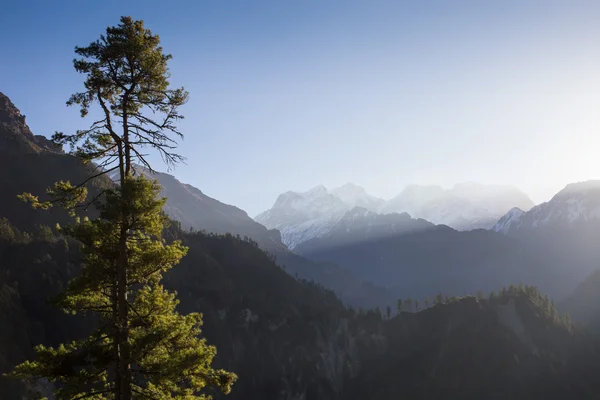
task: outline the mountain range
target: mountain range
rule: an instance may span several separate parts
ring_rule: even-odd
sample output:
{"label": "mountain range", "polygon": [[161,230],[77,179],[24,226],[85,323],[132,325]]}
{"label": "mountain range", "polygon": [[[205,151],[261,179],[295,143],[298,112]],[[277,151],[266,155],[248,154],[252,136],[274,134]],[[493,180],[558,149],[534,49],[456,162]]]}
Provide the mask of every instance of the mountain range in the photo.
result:
{"label": "mountain range", "polygon": [[358,206],[373,212],[384,214],[395,213],[407,213],[416,218],[424,219],[435,224],[444,224],[458,230],[489,229],[503,216],[515,206],[526,211],[535,205],[526,194],[511,186],[496,186],[471,183],[456,184],[452,189],[445,190],[438,186],[409,185],[398,195],[388,201],[369,195],[364,188],[349,183],[341,187],[328,191],[322,184],[306,192],[287,192],[280,195],[270,209],[256,216],[255,220],[270,229],[278,229],[281,233],[283,242],[291,249],[306,241],[326,235],[338,221],[344,217],[345,213]]}
{"label": "mountain range", "polygon": [[[577,184],[542,208],[533,223],[520,223],[515,231],[477,229],[464,232],[401,212],[383,213],[355,190],[329,192],[345,206],[325,234],[302,242],[291,253],[276,231],[259,225],[240,209],[222,203],[164,173],[156,175],[167,201],[165,212],[181,222],[170,227],[165,240],[180,239],[190,248],[186,257],[165,276],[164,285],[178,293],[181,313],[202,312],[204,323],[202,335],[219,349],[214,366],[236,372],[240,377],[228,399],[266,400],[295,399],[354,400],[372,398],[384,400],[400,398],[431,399],[493,398],[498,399],[597,398],[600,391],[600,338],[576,327],[558,313],[550,300],[534,287],[507,285],[520,282],[554,289],[553,297],[571,293],[560,307],[586,309],[585,321],[600,320],[600,312],[589,303],[596,302],[597,275],[590,275],[600,257],[593,245],[598,233],[594,216],[596,191]],[[73,219],[57,206],[47,211],[33,210],[15,197],[25,191],[43,196],[44,189],[59,179],[80,182],[93,173],[93,168],[30,132],[25,119],[5,95],[0,94],[0,291],[0,393],[7,398],[26,398],[26,387],[1,375],[31,356],[34,344],[57,345],[83,336],[96,321],[80,316],[67,316],[48,302],[79,271],[79,244],[60,235],[50,227]],[[375,309],[364,302],[362,308],[346,307],[354,292],[358,304],[388,293],[393,301],[402,296],[417,299],[442,293],[420,307]],[[113,184],[107,177],[88,185],[91,195]],[[326,206],[340,204],[319,187],[312,197],[325,199]],[[573,205],[579,203],[582,218],[569,218]],[[476,290],[494,290],[490,295],[462,296]],[[293,204],[304,204],[305,198],[286,196]],[[349,296],[342,302],[330,288]],[[81,215],[94,216],[92,207],[80,211]],[[578,286],[580,274],[590,278]],[[313,278],[302,279],[300,272]]]}

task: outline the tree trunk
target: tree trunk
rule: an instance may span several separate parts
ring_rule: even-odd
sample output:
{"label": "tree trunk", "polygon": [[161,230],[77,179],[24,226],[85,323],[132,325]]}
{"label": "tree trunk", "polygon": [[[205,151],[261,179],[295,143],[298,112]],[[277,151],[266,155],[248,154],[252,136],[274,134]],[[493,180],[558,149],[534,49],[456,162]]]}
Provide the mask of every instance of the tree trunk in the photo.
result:
{"label": "tree trunk", "polygon": [[115,400],[121,400],[121,381],[120,358],[120,350],[118,345],[119,339],[119,323],[118,300],[118,295],[117,291],[118,287],[117,276],[117,269],[115,268],[113,279],[113,285],[111,291],[111,299],[113,311],[113,321],[115,331],[115,335],[113,339],[115,363],[114,369],[114,373],[115,385],[114,390]]}
{"label": "tree trunk", "polygon": [[120,250],[120,261],[118,264],[118,274],[117,278],[118,282],[119,335],[118,343],[119,345],[119,373],[121,381],[121,391],[120,400],[131,400],[131,385],[132,381],[130,359],[128,315],[127,292],[127,280],[126,276],[127,264],[127,227],[126,225],[127,219],[124,214],[123,224],[121,228],[121,233],[119,246]]}
{"label": "tree trunk", "polygon": [[121,400],[131,400],[132,396],[132,389],[131,358],[129,342],[129,325],[127,292],[128,288],[127,275],[128,264],[127,241],[129,218],[130,217],[128,207],[131,195],[128,190],[123,190],[126,179],[130,177],[131,173],[131,159],[128,126],[128,109],[129,93],[125,92],[123,102],[123,141],[124,157],[120,159],[124,164],[122,184],[121,189],[122,213],[121,215],[122,223],[119,241],[119,246],[120,260],[118,264],[118,302],[120,325],[120,336],[119,340],[121,388]]}

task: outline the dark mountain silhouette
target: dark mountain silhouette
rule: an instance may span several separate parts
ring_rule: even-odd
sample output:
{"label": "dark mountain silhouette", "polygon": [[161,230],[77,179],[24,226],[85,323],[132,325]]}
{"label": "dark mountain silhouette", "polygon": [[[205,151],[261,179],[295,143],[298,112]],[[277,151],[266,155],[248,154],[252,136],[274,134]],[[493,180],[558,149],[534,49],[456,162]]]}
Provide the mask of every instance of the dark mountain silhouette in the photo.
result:
{"label": "dark mountain silhouette", "polygon": [[419,298],[433,295],[439,291],[453,295],[473,294],[478,290],[488,291],[515,282],[520,282],[528,284],[540,284],[545,290],[556,291],[558,284],[550,269],[538,264],[524,252],[517,241],[497,233],[484,230],[462,232],[440,225],[415,232],[403,233],[371,240],[349,242],[332,239],[328,240],[322,239],[308,247],[301,247],[297,250],[303,255],[318,261],[329,261],[345,267],[362,279],[391,288],[397,293]]}

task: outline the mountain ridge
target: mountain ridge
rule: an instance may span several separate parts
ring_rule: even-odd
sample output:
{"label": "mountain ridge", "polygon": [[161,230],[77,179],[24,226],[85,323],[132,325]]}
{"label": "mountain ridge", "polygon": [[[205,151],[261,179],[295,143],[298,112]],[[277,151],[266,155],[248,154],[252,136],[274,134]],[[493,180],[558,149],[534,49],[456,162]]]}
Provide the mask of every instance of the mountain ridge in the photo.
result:
{"label": "mountain ridge", "polygon": [[512,186],[504,185],[483,185],[475,183],[458,183],[451,189],[444,189],[440,186],[407,185],[400,194],[387,201],[368,194],[365,189],[351,182],[330,191],[323,185],[319,185],[305,192],[288,191],[279,195],[271,208],[257,215],[254,220],[271,229],[278,229],[282,235],[282,241],[291,249],[306,241],[327,235],[332,228],[344,215],[348,211],[357,206],[382,214],[399,213],[407,213],[416,218],[424,219],[435,224],[444,224],[459,230],[482,229],[491,228],[507,211],[516,206],[526,209],[535,206],[527,195]]}
{"label": "mountain ridge", "polygon": [[519,210],[511,210],[505,215],[493,226],[492,230],[508,235],[518,236],[542,227],[555,226],[560,225],[562,229],[567,229],[579,223],[600,221],[600,180],[587,180],[568,184],[548,201],[540,204],[527,211]]}

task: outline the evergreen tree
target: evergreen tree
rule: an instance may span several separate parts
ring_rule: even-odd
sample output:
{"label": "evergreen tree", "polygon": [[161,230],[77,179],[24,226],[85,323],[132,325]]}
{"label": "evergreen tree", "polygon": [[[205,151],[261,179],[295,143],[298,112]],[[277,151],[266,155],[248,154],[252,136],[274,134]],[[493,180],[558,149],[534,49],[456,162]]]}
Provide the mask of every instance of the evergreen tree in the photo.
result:
{"label": "evergreen tree", "polygon": [[[88,128],[71,135],[56,133],[52,139],[57,143],[70,146],[72,152],[87,163],[96,162],[96,172],[90,179],[118,170],[119,187],[105,190],[92,201],[99,209],[100,217],[92,221],[86,219],[63,229],[63,233],[82,243],[82,273],[72,281],[57,303],[66,311],[72,313],[93,313],[99,316],[99,325],[90,337],[54,348],[36,347],[36,360],[20,364],[12,374],[17,377],[34,380],[41,377],[57,382],[56,397],[60,399],[199,399],[205,398],[200,392],[206,385],[215,386],[228,393],[236,377],[233,373],[210,368],[216,350],[199,338],[201,322],[200,314],[179,315],[176,310],[177,300],[160,285],[162,274],[178,262],[188,250],[178,242],[167,244],[161,235],[167,221],[161,212],[164,201],[157,198],[161,187],[136,174],[133,166],[136,161],[153,172],[142,149],[148,147],[155,149],[170,166],[182,159],[174,151],[176,142],[171,136],[181,136],[174,123],[182,118],[177,109],[188,99],[184,89],[169,89],[167,62],[171,56],[163,54],[158,37],[144,27],[143,23],[124,16],[117,27],[110,27],[100,39],[76,51],[82,58],[74,61],[75,69],[87,76],[84,92],[73,95],[67,104],[81,106],[81,114],[84,118],[93,104],[98,104],[103,117]],[[75,186],[67,182],[59,182],[49,191],[58,202],[72,209],[86,198],[85,181]],[[41,203],[34,195],[24,193],[23,198],[42,208],[51,207],[51,202]]]}
{"label": "evergreen tree", "polygon": [[415,300],[415,308],[418,313],[420,311],[420,307],[419,302],[418,300]]}
{"label": "evergreen tree", "polygon": [[411,299],[410,297],[406,299],[405,302],[407,306],[407,310],[410,312],[412,312],[412,306],[413,302],[412,297]]}
{"label": "evergreen tree", "polygon": [[403,310],[403,301],[400,297],[397,301],[397,311],[399,315]]}
{"label": "evergreen tree", "polygon": [[386,307],[386,316],[388,320],[390,319],[391,315],[391,309],[389,305],[387,306]]}
{"label": "evergreen tree", "polygon": [[430,301],[428,297],[426,297],[424,301],[425,307],[425,308],[429,308],[430,305]]}

